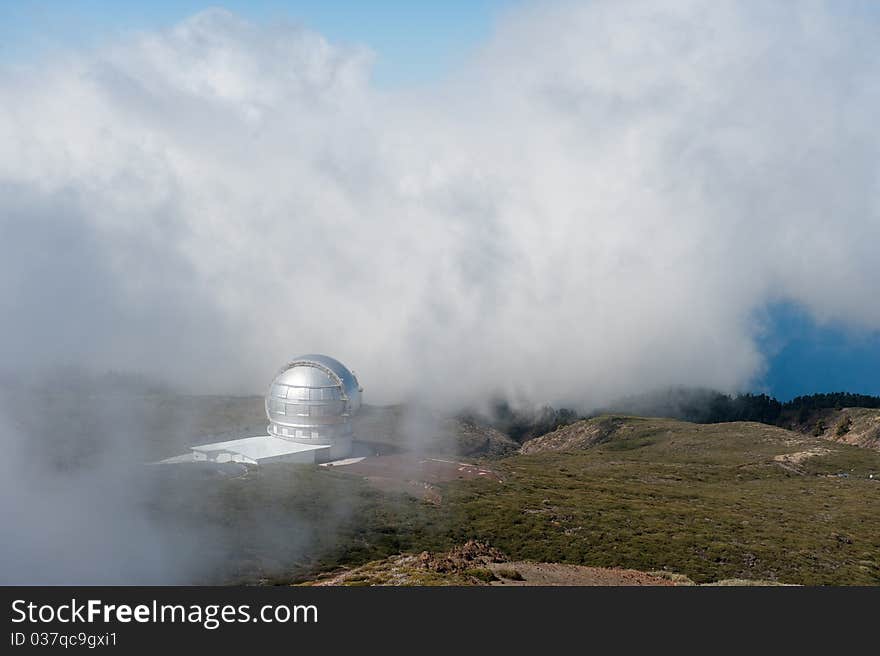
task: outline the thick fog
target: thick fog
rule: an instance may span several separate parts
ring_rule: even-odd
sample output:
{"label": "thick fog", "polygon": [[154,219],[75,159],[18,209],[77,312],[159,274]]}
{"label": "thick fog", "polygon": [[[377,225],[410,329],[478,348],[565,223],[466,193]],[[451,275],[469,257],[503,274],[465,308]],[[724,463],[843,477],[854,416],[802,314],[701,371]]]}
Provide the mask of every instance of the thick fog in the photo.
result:
{"label": "thick fog", "polygon": [[[869,330],[880,329],[876,287],[880,274],[880,132],[880,50],[877,19],[862,11],[863,3],[674,1],[527,4],[503,15],[488,41],[447,77],[412,88],[380,89],[370,80],[374,54],[365,46],[333,43],[295,24],[253,23],[221,10],[208,10],[164,31],[121,35],[113,41],[0,65],[0,367],[5,381],[51,377],[65,368],[133,372],[197,393],[260,393],[285,359],[304,352],[327,352],[357,370],[371,404],[419,398],[453,409],[494,396],[589,409],[618,397],[670,385],[740,390],[761,375],[765,363],[757,346],[767,305],[785,300],[802,306],[816,319]],[[98,483],[84,490],[87,499],[107,497]],[[19,443],[14,421],[3,443]],[[39,499],[53,505],[51,486]]]}
{"label": "thick fog", "polygon": [[250,23],[225,11],[209,10],[165,31],[121,36],[118,41],[4,68],[0,80],[0,175],[2,358],[5,368],[51,367],[60,361],[100,370],[135,370],[199,391],[260,392],[281,362],[300,352],[327,351],[357,369],[374,402],[393,402],[427,388],[450,403],[496,391],[536,400],[584,405],[670,383],[736,389],[760,374],[763,360],[755,345],[763,307],[781,299],[803,304],[818,318],[880,329],[880,306],[871,301],[880,270],[876,115],[880,106],[876,26],[845,3],[660,2],[531,4],[505,16],[486,45],[448,79],[414,89],[378,90],[370,83],[371,52],[330,42],[296,25]]}
{"label": "thick fog", "polygon": [[201,391],[258,391],[284,358],[303,351],[328,351],[358,369],[374,401],[394,401],[426,387],[454,402],[491,390],[581,405],[668,383],[736,389],[759,373],[763,362],[754,344],[764,305],[785,298],[805,305],[818,317],[878,328],[880,307],[870,301],[878,272],[878,137],[872,123],[879,105],[875,29],[840,3],[597,3],[529,6],[505,17],[485,47],[449,79],[414,90],[377,91],[370,83],[370,52],[332,43],[295,25],[255,25],[223,11],[206,11],[164,32],[130,35],[112,43],[3,69],[0,90],[2,258],[3,366],[49,367],[62,360],[96,369],[138,370]]}

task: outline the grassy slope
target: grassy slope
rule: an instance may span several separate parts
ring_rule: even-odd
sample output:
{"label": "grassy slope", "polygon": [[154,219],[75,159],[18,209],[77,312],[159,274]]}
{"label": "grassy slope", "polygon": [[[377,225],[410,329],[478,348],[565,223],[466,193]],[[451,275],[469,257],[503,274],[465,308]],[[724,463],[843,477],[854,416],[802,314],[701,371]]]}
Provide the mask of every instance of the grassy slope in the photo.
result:
{"label": "grassy slope", "polygon": [[[880,482],[864,478],[870,471],[880,476],[880,453],[759,424],[698,425],[662,419],[597,418],[527,443],[531,453],[488,462],[505,476],[504,485],[483,481],[444,484],[444,505],[436,507],[405,496],[380,492],[364,481],[334,471],[291,465],[263,467],[240,479],[206,479],[184,470],[177,474],[138,470],[137,475],[162,477],[145,502],[162,526],[179,527],[182,543],[206,568],[193,574],[201,581],[297,580],[342,564],[358,564],[406,551],[447,549],[472,537],[487,540],[513,558],[651,570],[665,567],[701,582],[734,577],[772,579],[794,583],[880,583]],[[67,468],[109,449],[119,441],[118,426],[130,426],[127,451],[135,463],[179,453],[191,442],[263,432],[265,425],[261,398],[179,397],[158,395],[112,401],[63,395],[53,398],[49,412],[30,412],[30,396],[9,399],[14,419],[32,436],[27,448],[48,450],[47,459]],[[509,441],[484,431],[437,431],[437,423],[418,421],[431,443],[466,450],[491,442],[493,453],[510,449]],[[364,413],[362,428],[373,421],[376,435],[401,448],[411,447],[411,423],[401,422],[390,408]],[[844,438],[872,443],[877,411],[843,410],[853,415],[852,429]],[[833,452],[800,463],[801,475],[782,468],[773,456],[821,446]],[[65,417],[65,432],[52,431],[57,416]],[[555,441],[570,452],[538,449]],[[572,438],[566,431],[581,431],[586,439]],[[845,470],[850,478],[825,477]],[[837,424],[829,420],[828,436]]]}
{"label": "grassy slope", "polygon": [[[505,483],[479,481],[444,483],[444,504],[438,508],[403,495],[382,494],[363,480],[337,472],[285,465],[262,467],[242,479],[197,481],[185,476],[165,489],[157,513],[215,532],[222,551],[214,554],[212,571],[221,571],[236,580],[296,581],[342,565],[357,565],[397,553],[445,549],[473,538],[486,540],[513,559],[678,572],[699,583],[735,578],[810,584],[880,584],[880,481],[866,479],[868,472],[880,473],[880,453],[757,424],[698,425],[662,419],[602,418],[589,421],[599,425],[600,443],[567,451],[552,450],[558,433],[543,438],[551,450],[490,461],[489,465],[505,475]],[[794,466],[802,473],[784,468],[773,457],[819,447],[832,451]],[[829,477],[845,470],[848,478]],[[562,430],[578,431],[585,427],[576,425]]]}
{"label": "grassy slope", "polygon": [[[808,584],[880,584],[880,482],[865,478],[870,471],[880,475],[880,453],[804,436],[761,424],[743,423],[696,425],[672,420],[626,418],[605,443],[572,452],[549,451],[505,459],[497,464],[508,480],[501,489],[489,491],[487,485],[469,484],[456,491],[449,501],[460,519],[452,522],[461,537],[485,539],[515,558],[651,570],[667,568],[701,582],[726,578],[758,578]],[[818,447],[832,448],[828,455],[807,459],[800,466],[803,476],[781,468],[773,456]],[[849,478],[825,476],[847,471]],[[591,422],[609,422],[604,417]]]}

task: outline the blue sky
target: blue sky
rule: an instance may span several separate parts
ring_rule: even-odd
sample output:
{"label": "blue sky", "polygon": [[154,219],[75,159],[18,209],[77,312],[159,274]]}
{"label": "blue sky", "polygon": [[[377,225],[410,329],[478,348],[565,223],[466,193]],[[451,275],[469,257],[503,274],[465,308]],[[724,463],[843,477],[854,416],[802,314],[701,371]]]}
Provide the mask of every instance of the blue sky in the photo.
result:
{"label": "blue sky", "polygon": [[511,0],[447,0],[443,2],[407,2],[403,0],[344,1],[326,2],[303,0],[230,1],[215,3],[186,0],[157,0],[149,2],[123,2],[108,0],[0,0],[0,54],[4,57],[28,57],[43,50],[74,45],[87,45],[124,31],[161,28],[207,8],[219,6],[256,21],[284,19],[300,22],[334,41],[365,44],[378,54],[374,72],[376,84],[386,86],[413,84],[442,75],[481,43],[488,36],[497,13],[515,2]]}
{"label": "blue sky", "polygon": [[783,401],[795,396],[819,392],[846,391],[880,395],[880,333],[856,332],[838,324],[818,325],[802,310],[791,304],[779,304],[768,309],[770,330],[761,343],[769,365],[766,375],[755,387],[760,391],[767,391]]}
{"label": "blue sky", "polygon": [[[460,63],[490,35],[495,18],[514,2],[510,0],[449,0],[431,3],[384,0],[369,2],[324,2],[264,0],[260,2],[228,1],[219,5],[256,21],[284,19],[300,22],[335,41],[368,45],[377,55],[373,78],[379,86],[403,87],[437,79]],[[796,306],[782,304],[767,309],[769,332],[759,341],[768,361],[767,372],[752,385],[756,391],[765,391],[783,400],[802,394],[842,390],[880,395],[880,333],[856,333],[837,324],[818,325]],[[110,0],[23,1],[0,0],[0,58],[9,62],[31,58],[56,48],[85,47],[128,31],[147,30],[169,25],[213,5],[194,1],[115,2]],[[877,11],[877,5],[853,3],[865,10]]]}

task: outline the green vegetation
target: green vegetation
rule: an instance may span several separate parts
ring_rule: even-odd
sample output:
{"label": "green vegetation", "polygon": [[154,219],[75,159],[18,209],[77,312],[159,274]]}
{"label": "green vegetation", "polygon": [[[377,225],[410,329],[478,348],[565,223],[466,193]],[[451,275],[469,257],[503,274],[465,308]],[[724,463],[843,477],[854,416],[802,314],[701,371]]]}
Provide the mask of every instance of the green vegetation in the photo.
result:
{"label": "green vegetation", "polygon": [[464,570],[463,574],[466,576],[471,577],[485,583],[489,583],[498,580],[498,578],[492,570],[487,568],[472,568],[470,569]]}
{"label": "green vegetation", "polygon": [[440,551],[474,538],[488,542],[514,559],[675,572],[700,583],[734,578],[808,584],[880,584],[880,482],[867,477],[880,471],[880,453],[755,423],[697,425],[673,420],[618,417],[593,420],[614,431],[599,443],[580,450],[539,452],[486,462],[504,477],[504,483],[482,480],[439,483],[444,503],[434,506],[405,495],[382,492],[361,479],[338,472],[302,466],[279,465],[263,467],[239,479],[194,481],[188,477],[169,482],[154,509],[158,517],[199,524],[216,533],[217,552],[205,556],[225,580],[285,582],[306,580],[319,572],[381,559],[400,552]]}
{"label": "green vegetation", "polygon": [[[72,471],[104,454],[122,451],[137,463],[131,484],[162,531],[180,537],[170,559],[197,582],[288,582],[309,579],[316,573],[365,563],[403,552],[442,551],[475,537],[489,542],[515,559],[676,572],[701,582],[735,578],[823,584],[880,584],[880,452],[842,443],[880,446],[880,424],[876,410],[829,410],[830,406],[872,405],[871,399],[849,395],[814,395],[787,403],[776,420],[799,429],[796,433],[765,424],[737,423],[691,424],[673,420],[610,416],[569,424],[573,417],[563,411],[499,414],[520,437],[544,435],[526,442],[527,455],[510,455],[519,445],[476,419],[408,421],[403,408],[366,408],[358,424],[359,435],[372,439],[379,453],[409,450],[492,456],[482,462],[505,478],[503,483],[485,480],[436,483],[443,504],[436,506],[336,470],[292,465],[262,466],[239,478],[212,477],[193,469],[142,468],[139,463],[183,452],[190,443],[260,433],[266,429],[262,397],[181,397],[166,393],[113,397],[66,392],[47,398],[45,412],[29,412],[34,395],[11,396],[15,423],[32,436],[27,448],[61,470]],[[746,397],[747,415],[775,405],[764,397]],[[811,458],[774,460],[778,456],[811,450]],[[821,421],[823,437],[843,438],[837,442],[808,435]],[[54,431],[53,417],[66,417],[66,431]],[[582,431],[575,439],[557,439],[568,431]],[[130,435],[115,430],[122,423],[132,427]],[[412,425],[429,429],[414,437]],[[139,478],[158,476],[156,486]]]}
{"label": "green vegetation", "polygon": [[522,581],[524,579],[521,573],[515,569],[509,568],[500,568],[496,570],[496,572],[498,577],[504,579],[518,581]]}
{"label": "green vegetation", "polygon": [[670,420],[629,419],[626,437],[579,452],[547,452],[507,459],[498,464],[507,482],[499,489],[475,482],[456,489],[452,505],[459,518],[456,538],[473,537],[490,542],[514,559],[561,562],[651,570],[667,570],[684,574],[699,583],[731,578],[756,579],[805,584],[880,584],[880,483],[865,476],[880,469],[880,453],[838,444],[828,455],[804,459],[800,472],[781,467],[773,456],[829,445],[827,441],[802,438],[803,444],[793,443],[791,432],[757,424],[692,425]]}

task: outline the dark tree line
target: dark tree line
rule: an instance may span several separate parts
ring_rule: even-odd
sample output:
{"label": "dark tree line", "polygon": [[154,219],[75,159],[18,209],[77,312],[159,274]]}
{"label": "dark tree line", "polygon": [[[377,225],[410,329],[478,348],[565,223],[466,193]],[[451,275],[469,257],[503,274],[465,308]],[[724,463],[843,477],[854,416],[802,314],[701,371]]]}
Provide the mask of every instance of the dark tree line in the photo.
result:
{"label": "dark tree line", "polygon": [[752,421],[777,425],[803,424],[812,421],[817,413],[849,407],[880,408],[880,397],[842,392],[835,392],[800,396],[783,403],[764,394],[745,394],[733,396],[719,395],[719,400],[713,406],[708,419],[703,423],[714,423],[732,421]]}
{"label": "dark tree line", "polygon": [[848,407],[880,408],[880,397],[842,392],[816,394],[800,396],[786,402],[781,402],[769,395],[748,393],[735,395],[727,395],[716,391],[679,389],[661,394],[659,403],[657,394],[652,396],[654,404],[648,403],[648,412],[644,412],[645,408],[639,408],[639,403],[627,403],[617,412],[635,409],[643,410],[639,414],[650,414],[680,419],[697,423],[716,423],[738,421],[750,421],[785,426],[814,422],[818,413]]}
{"label": "dark tree line", "polygon": [[820,409],[838,409],[846,407],[880,408],[880,397],[867,395],[842,392],[823,394],[814,394],[807,396],[799,396],[784,404],[783,408],[787,410],[799,410],[804,407],[809,410]]}

